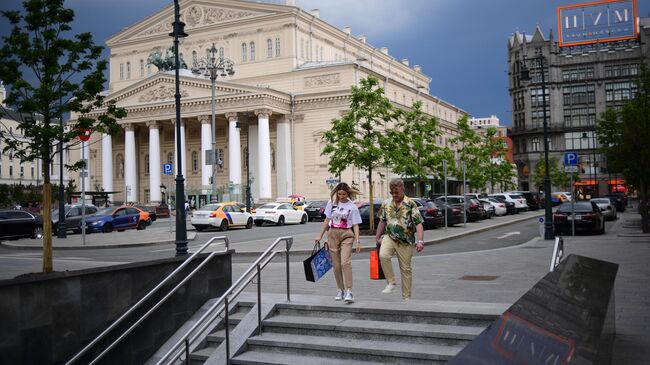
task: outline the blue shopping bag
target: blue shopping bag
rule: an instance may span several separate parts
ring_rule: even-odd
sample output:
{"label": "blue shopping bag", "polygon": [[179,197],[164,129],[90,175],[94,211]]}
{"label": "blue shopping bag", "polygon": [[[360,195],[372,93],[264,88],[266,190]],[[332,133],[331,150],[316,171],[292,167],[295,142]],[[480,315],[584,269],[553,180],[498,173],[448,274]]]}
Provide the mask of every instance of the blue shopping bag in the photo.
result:
{"label": "blue shopping bag", "polygon": [[326,242],[321,249],[319,244],[315,245],[311,256],[305,260],[303,262],[306,280],[314,282],[318,280],[326,274],[332,267],[332,261],[330,253],[327,247]]}

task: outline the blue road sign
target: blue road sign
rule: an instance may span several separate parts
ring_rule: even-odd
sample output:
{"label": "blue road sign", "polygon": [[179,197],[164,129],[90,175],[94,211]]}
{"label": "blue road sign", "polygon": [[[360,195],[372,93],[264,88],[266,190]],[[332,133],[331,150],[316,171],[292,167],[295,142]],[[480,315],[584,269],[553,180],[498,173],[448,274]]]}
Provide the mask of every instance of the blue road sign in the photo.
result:
{"label": "blue road sign", "polygon": [[578,164],[578,156],[577,152],[565,152],[564,155],[564,165],[567,166],[577,166]]}
{"label": "blue road sign", "polygon": [[172,164],[168,163],[166,164],[164,164],[164,174],[167,175],[171,175],[172,173]]}

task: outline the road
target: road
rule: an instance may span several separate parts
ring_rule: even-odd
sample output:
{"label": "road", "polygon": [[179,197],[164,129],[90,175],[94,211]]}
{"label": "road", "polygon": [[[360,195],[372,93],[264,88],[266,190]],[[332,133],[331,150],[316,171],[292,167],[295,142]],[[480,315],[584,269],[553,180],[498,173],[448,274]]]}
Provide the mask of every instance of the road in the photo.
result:
{"label": "road", "polygon": [[[74,270],[165,258],[174,254],[175,246],[168,244],[146,246],[92,249],[78,249],[54,250],[54,267],[56,271]],[[482,250],[518,245],[529,240],[537,234],[537,224],[534,218],[526,221],[492,229],[479,233],[470,234],[460,238],[450,239],[438,244],[427,246],[423,254],[430,255]],[[189,243],[190,252],[199,247],[213,236],[227,236],[230,242],[230,247],[239,252],[247,250],[247,246],[265,247],[271,244],[277,237],[291,235],[302,243],[311,242],[322,226],[322,222],[311,222],[303,225],[271,226],[256,227],[250,230],[235,228],[225,232],[216,231],[198,232],[195,240]],[[41,271],[42,255],[41,250],[20,250],[0,247],[0,279],[9,279],[22,274]],[[161,230],[169,230],[168,220],[159,220],[142,233]],[[248,255],[233,255],[233,262],[238,263],[251,262],[255,257]],[[491,224],[497,219],[472,223],[468,223],[468,227]],[[292,261],[304,260],[304,254],[297,254],[292,257]],[[428,232],[434,235],[438,232],[443,233],[444,229],[440,228]],[[452,232],[463,229],[459,227],[450,227],[447,231]],[[354,255],[354,259],[365,259],[367,255]],[[93,239],[91,234],[87,239]]]}

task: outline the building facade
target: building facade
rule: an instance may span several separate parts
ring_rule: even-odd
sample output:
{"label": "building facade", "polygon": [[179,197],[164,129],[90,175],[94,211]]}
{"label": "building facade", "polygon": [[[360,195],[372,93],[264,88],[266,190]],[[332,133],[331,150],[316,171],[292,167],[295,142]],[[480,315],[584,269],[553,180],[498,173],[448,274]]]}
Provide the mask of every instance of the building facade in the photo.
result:
{"label": "building facade", "polygon": [[[534,186],[533,175],[536,165],[543,161],[544,146],[543,135],[543,95],[545,95],[548,130],[549,160],[556,158],[563,169],[563,152],[574,151],[579,155],[579,176],[581,181],[575,185],[584,198],[605,193],[621,181],[615,171],[608,170],[607,162],[599,152],[595,129],[596,123],[601,114],[609,108],[619,108],[636,95],[636,82],[643,56],[647,62],[650,55],[650,18],[640,18],[638,22],[637,38],[632,39],[590,43],[561,47],[551,31],[546,38],[538,26],[532,36],[516,32],[508,41],[509,92],[512,100],[513,122],[511,133],[514,147],[514,159],[517,166],[520,190],[540,190],[541,186]],[[524,66],[530,71],[531,81],[522,80],[521,72]],[[566,189],[570,187],[554,186],[553,190]],[[545,92],[542,87],[542,71],[546,87]],[[543,66],[539,61],[542,54]]]}
{"label": "building facade", "polygon": [[[182,0],[179,5],[187,36],[178,49],[189,69],[206,56],[213,44],[219,55],[234,61],[235,75],[216,78],[216,148],[218,152],[215,185],[219,198],[243,200],[241,195],[248,180],[255,201],[265,201],[295,193],[312,198],[325,198],[329,196],[328,180],[336,180],[327,170],[327,158],[320,154],[325,146],[321,138],[333,119],[341,117],[349,108],[351,87],[371,74],[379,79],[390,102],[401,108],[408,108],[416,101],[422,101],[424,111],[439,118],[442,131],[441,146],[457,133],[456,121],[467,112],[429,94],[430,78],[424,74],[419,66],[410,66],[407,59],[398,60],[390,55],[387,48],[376,48],[367,43],[364,36],[353,36],[349,27],[338,29],[319,18],[319,11],[306,12],[292,5],[280,5],[231,0]],[[160,71],[147,60],[155,51],[164,54],[173,43],[170,35],[174,9],[171,5],[110,37],[106,42],[111,51],[108,99],[127,109],[128,116],[119,122],[124,130],[116,136],[92,135],[85,156],[90,156],[87,186],[114,192],[112,200],[155,204],[161,201],[164,188],[172,190],[174,175],[164,175],[162,164],[172,163],[176,172],[174,73]],[[210,199],[213,166],[205,163],[206,152],[211,149],[211,81],[207,76],[180,70],[182,171],[189,200],[200,206]],[[354,183],[366,198],[369,190],[366,172],[351,167],[341,174],[341,180]],[[377,196],[386,196],[390,172],[383,179],[374,182]]]}

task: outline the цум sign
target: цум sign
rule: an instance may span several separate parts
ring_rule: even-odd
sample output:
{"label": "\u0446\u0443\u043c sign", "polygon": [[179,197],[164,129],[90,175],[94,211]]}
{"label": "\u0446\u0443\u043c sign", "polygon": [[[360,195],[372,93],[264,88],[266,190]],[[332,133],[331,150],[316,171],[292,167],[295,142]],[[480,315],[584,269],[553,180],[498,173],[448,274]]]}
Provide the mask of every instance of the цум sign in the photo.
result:
{"label": "\u0446\u0443\u043c sign", "polygon": [[579,4],[558,7],[557,11],[558,21],[559,47],[598,43],[637,38],[637,9],[636,0],[607,0],[602,1]]}

